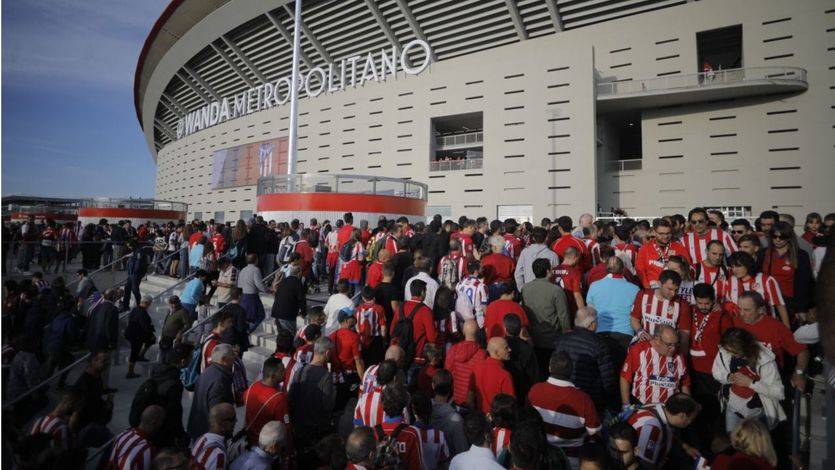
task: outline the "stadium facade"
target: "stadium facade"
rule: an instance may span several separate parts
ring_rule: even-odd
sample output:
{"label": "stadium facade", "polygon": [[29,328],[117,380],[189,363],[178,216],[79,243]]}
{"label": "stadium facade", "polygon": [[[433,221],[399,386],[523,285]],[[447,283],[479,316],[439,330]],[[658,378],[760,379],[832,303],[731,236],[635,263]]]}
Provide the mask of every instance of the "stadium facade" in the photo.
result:
{"label": "stadium facade", "polygon": [[[334,191],[334,187],[315,182],[339,174],[406,178],[427,184],[426,215],[538,218],[619,208],[634,216],[681,212],[695,205],[722,208],[729,215],[747,216],[769,208],[801,217],[811,210],[829,211],[835,204],[835,8],[831,1],[731,0],[310,0],[303,2],[298,172],[306,175],[311,191]],[[136,112],[157,167],[156,199],[187,202],[189,217],[235,220],[257,211],[258,180],[286,172],[293,9],[283,0],[174,0],[160,17],[142,48],[135,79]]]}

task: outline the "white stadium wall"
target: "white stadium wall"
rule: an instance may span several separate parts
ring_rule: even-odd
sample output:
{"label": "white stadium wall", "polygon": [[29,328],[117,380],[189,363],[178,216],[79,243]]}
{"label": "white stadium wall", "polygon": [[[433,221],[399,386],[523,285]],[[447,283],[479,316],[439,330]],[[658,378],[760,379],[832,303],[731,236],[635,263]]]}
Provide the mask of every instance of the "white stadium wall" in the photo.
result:
{"label": "white stadium wall", "polygon": [[[807,211],[830,211],[835,205],[835,151],[835,6],[824,0],[793,2],[774,0],[704,0],[534,38],[433,63],[419,75],[405,75],[299,101],[298,173],[315,174],[362,174],[413,179],[428,184],[427,215],[440,211],[453,218],[463,214],[496,217],[500,206],[532,206],[533,219],[567,214],[575,217],[598,208],[621,207],[633,215],[652,215],[684,211],[693,206],[750,206],[753,213],[773,208],[801,219]],[[639,111],[642,134],[641,169],[609,171],[604,162],[618,151],[595,89],[595,80],[624,81],[697,73],[696,33],[741,23],[744,68],[793,66],[807,70],[807,91],[707,101]],[[205,220],[220,212],[228,222],[256,209],[256,186],[211,190],[212,155],[215,150],[287,136],[289,105],[264,110],[204,129],[167,144],[157,152],[156,198],[189,203],[189,218],[200,212]],[[473,112],[483,112],[483,168],[455,171],[430,171],[431,118]],[[157,96],[169,77],[153,79],[149,89]],[[204,21],[216,26],[223,19],[214,13]],[[146,106],[145,127],[156,106]],[[293,211],[274,211],[277,219]],[[188,51],[204,47],[189,44]]]}

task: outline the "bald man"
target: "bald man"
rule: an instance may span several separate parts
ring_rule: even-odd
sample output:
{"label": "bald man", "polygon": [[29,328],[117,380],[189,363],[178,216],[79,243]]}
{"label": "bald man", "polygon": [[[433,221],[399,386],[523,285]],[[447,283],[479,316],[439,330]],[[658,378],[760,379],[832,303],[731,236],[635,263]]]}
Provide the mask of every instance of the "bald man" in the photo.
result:
{"label": "bald man", "polygon": [[690,380],[683,355],[679,351],[679,345],[680,341],[678,332],[668,325],[658,325],[655,330],[652,339],[648,341],[639,341],[630,347],[624,364],[621,370],[620,385],[622,404],[627,406],[630,402],[638,404],[663,403],[671,396],[680,391],[689,394],[690,390]]}
{"label": "bald man", "polygon": [[453,345],[447,352],[444,368],[451,372],[453,379],[453,402],[459,406],[471,407],[473,403],[474,391],[471,377],[474,365],[487,357],[486,353],[479,345],[476,340],[479,328],[475,319],[471,319],[464,322],[462,329],[464,340]]}
{"label": "bald man", "polygon": [[[389,360],[397,364],[398,370],[395,378],[405,385],[405,372],[404,370],[405,352],[402,347],[396,345],[392,345],[385,351],[384,360]],[[377,379],[378,363],[367,368],[362,378],[360,390],[360,395],[367,393],[379,386]]]}
{"label": "bald man", "polygon": [[491,409],[492,399],[499,393],[515,396],[514,386],[511,374],[505,369],[504,362],[510,358],[510,348],[506,340],[502,337],[494,337],[489,340],[487,347],[488,358],[478,363],[473,369],[473,381],[475,388],[475,404],[481,412],[488,413]]}
{"label": "bald man", "polygon": [[212,407],[209,414],[209,431],[197,439],[192,448],[192,462],[200,462],[205,470],[221,470],[226,468],[228,464],[226,449],[226,440],[232,436],[236,421],[236,414],[234,406],[229,403],[220,403]]}
{"label": "bald man", "polygon": [[107,465],[113,468],[128,469],[141,468],[146,469],[150,468],[152,461],[152,447],[149,440],[161,427],[165,418],[165,409],[158,405],[149,405],[142,413],[138,427],[128,429],[116,437]]}

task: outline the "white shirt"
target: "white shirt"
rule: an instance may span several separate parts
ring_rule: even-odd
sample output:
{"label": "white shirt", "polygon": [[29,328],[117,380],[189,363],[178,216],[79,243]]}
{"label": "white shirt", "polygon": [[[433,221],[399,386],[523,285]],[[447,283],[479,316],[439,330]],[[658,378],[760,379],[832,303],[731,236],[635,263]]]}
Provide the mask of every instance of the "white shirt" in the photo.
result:
{"label": "white shirt", "polygon": [[470,470],[474,469],[483,470],[505,470],[497,461],[491,449],[489,448],[472,445],[468,451],[458,454],[451,460],[449,470]]}
{"label": "white shirt", "polygon": [[434,306],[434,299],[439,286],[438,282],[436,281],[425,272],[420,272],[408,280],[405,286],[404,297],[406,299],[410,299],[413,297],[410,290],[411,284],[413,280],[418,279],[424,281],[426,284],[426,294],[423,302],[432,310]]}
{"label": "white shirt", "polygon": [[322,336],[328,336],[339,328],[338,319],[338,314],[341,309],[347,307],[352,309],[354,308],[353,301],[347,296],[341,293],[337,293],[330,296],[324,308],[324,312],[326,316],[325,330]]}

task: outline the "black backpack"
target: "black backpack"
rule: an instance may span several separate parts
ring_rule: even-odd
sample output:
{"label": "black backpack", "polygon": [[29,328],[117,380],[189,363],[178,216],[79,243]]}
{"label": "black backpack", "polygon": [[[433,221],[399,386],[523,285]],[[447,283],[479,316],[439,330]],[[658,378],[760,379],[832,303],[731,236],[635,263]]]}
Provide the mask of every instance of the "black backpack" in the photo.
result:
{"label": "black backpack", "polygon": [[343,262],[347,262],[351,260],[353,256],[353,251],[356,241],[352,240],[345,243],[341,248],[339,252],[339,257]]}
{"label": "black backpack", "polygon": [[397,345],[401,347],[404,351],[404,355],[405,363],[407,368],[413,363],[416,351],[416,343],[414,339],[414,325],[413,323],[414,317],[423,304],[419,303],[412,310],[409,316],[405,315],[404,303],[400,307],[400,314],[393,330],[393,338],[397,339]]}
{"label": "black backpack", "polygon": [[136,393],[132,402],[129,414],[129,423],[131,427],[139,426],[142,413],[148,406],[155,405],[164,405],[164,398],[159,394],[158,385],[154,379],[148,378],[139,388]]}
{"label": "black backpack", "polygon": [[403,423],[399,423],[390,435],[386,436],[382,426],[378,424],[374,427],[378,444],[374,464],[374,468],[383,470],[396,469],[402,468],[397,439],[399,433],[407,426]]}

